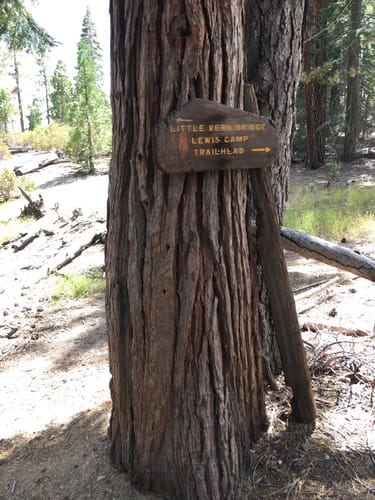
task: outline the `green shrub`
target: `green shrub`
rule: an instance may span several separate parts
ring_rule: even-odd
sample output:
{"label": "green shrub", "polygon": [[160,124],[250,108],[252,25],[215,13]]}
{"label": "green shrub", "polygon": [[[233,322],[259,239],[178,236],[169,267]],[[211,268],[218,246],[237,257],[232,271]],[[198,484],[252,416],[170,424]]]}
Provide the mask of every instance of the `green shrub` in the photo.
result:
{"label": "green shrub", "polygon": [[2,140],[0,140],[0,159],[4,159],[5,158],[10,157],[10,153],[9,152],[8,147],[4,141]]}
{"label": "green shrub", "polygon": [[37,151],[47,151],[56,148],[66,152],[69,138],[69,126],[54,122],[47,126],[37,126],[34,130],[16,134],[13,134],[9,137],[12,143],[26,146]]}
{"label": "green shrub", "polygon": [[19,185],[27,192],[35,191],[36,185],[34,181],[26,177],[17,177],[13,171],[8,169],[3,169],[0,173],[0,203],[6,202],[20,195],[17,189]]}
{"label": "green shrub", "polygon": [[0,202],[5,202],[11,199],[14,194],[15,190],[17,186],[17,178],[15,174],[12,170],[7,169],[3,169],[0,173]]}
{"label": "green shrub", "polygon": [[51,296],[54,302],[58,302],[63,300],[76,299],[89,296],[99,292],[105,292],[105,280],[100,272],[88,272],[86,273],[80,273],[63,276],[56,276],[52,278],[52,291]]}
{"label": "green shrub", "polygon": [[25,191],[29,193],[34,191],[37,189],[35,181],[25,176],[24,176],[16,178],[18,179],[18,183]]}

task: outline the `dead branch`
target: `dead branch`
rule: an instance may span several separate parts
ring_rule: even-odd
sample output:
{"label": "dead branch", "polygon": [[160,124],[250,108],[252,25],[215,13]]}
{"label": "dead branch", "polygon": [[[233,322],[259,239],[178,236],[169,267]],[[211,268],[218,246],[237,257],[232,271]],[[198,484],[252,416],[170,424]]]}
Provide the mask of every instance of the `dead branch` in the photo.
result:
{"label": "dead branch", "polygon": [[101,233],[96,232],[87,242],[82,245],[70,255],[67,255],[65,259],[61,262],[56,265],[51,269],[48,270],[47,273],[50,274],[57,271],[61,269],[70,263],[75,259],[81,255],[85,250],[94,245],[99,243],[103,243],[105,239],[105,232],[99,232]]}
{"label": "dead branch", "polygon": [[338,281],[339,277],[333,277],[335,278],[320,281],[316,283],[311,284],[301,289],[294,292],[296,300],[302,300],[316,294],[318,294],[322,291],[328,288],[332,285],[337,281]]}
{"label": "dead branch", "polygon": [[340,333],[344,335],[357,337],[362,336],[368,336],[369,334],[361,330],[357,329],[350,329],[339,326],[320,323],[314,322],[305,322],[301,328],[302,331],[306,331],[319,332],[323,330],[327,330],[327,331],[336,333]]}
{"label": "dead branch", "polygon": [[25,216],[28,215],[34,217],[38,219],[42,218],[45,214],[43,210],[44,204],[44,203],[43,199],[41,195],[39,195],[39,199],[37,201],[33,201],[29,195],[24,191],[22,187],[19,186],[19,189],[22,194],[28,202],[29,204],[25,207],[24,208],[21,213],[21,216]]}
{"label": "dead branch", "polygon": [[16,252],[21,251],[33,241],[40,236],[41,232],[42,231],[38,231],[38,232],[31,235],[21,241],[19,245],[14,244],[12,245],[12,249]]}

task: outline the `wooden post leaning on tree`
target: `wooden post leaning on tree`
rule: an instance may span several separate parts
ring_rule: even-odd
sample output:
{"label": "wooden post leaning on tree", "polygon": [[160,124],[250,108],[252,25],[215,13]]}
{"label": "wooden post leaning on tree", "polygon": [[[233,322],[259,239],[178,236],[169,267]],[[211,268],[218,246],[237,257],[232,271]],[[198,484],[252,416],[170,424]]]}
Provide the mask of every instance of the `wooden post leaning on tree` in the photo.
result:
{"label": "wooden post leaning on tree", "polygon": [[[286,384],[292,388],[293,392],[292,407],[294,416],[300,421],[306,423],[314,422],[316,417],[316,409],[312,391],[311,381],[301,334],[292,290],[284,257],[282,244],[274,201],[271,186],[269,169],[250,169],[250,176],[253,192],[257,227],[256,231],[257,251],[262,267],[268,295],[270,301],[272,318],[279,347]],[[254,90],[252,84],[248,83],[244,87],[244,103],[248,111],[258,114],[258,108]]]}

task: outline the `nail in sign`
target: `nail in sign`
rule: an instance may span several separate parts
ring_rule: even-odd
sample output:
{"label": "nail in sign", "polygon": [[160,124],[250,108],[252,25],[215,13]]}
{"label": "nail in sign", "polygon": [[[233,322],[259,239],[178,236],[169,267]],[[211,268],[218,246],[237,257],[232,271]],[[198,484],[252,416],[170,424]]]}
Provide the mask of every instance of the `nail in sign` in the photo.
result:
{"label": "nail in sign", "polygon": [[160,169],[169,174],[177,173],[200,172],[216,170],[259,168],[270,166],[277,156],[278,150],[278,136],[275,128],[270,121],[263,117],[203,99],[193,99],[158,125],[156,132],[156,144],[157,162]]}

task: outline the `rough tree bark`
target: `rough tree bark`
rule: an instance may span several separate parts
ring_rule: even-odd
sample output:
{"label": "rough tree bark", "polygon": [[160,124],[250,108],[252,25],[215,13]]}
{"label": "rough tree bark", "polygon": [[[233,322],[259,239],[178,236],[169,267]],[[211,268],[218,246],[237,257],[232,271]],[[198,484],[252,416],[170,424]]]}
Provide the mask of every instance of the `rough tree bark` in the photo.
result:
{"label": "rough tree bark", "polygon": [[[266,423],[263,388],[263,354],[260,346],[254,241],[251,235],[250,221],[252,214],[248,171],[236,171],[167,176],[156,167],[153,134],[158,122],[191,97],[201,97],[235,107],[242,106],[244,0],[214,2],[210,0],[138,1],[111,0],[112,51],[113,154],[110,175],[106,260],[107,282],[107,313],[112,399],[113,405],[110,425],[111,455],[115,463],[127,471],[133,484],[143,490],[156,492],[166,498],[191,499],[233,499],[251,442],[259,436]],[[289,52],[289,65],[295,68],[282,85],[294,96],[298,63],[291,60],[298,50],[298,26],[293,25],[296,13],[287,6],[289,19],[283,21],[296,35],[287,34],[293,45]],[[281,116],[283,105],[274,111],[282,125],[282,144],[290,138],[292,120]],[[284,145],[281,160],[275,171],[275,187],[282,176],[284,183],[274,191],[284,192],[285,181],[283,169],[288,151]],[[254,2],[254,15],[260,15],[259,2]],[[267,33],[257,35],[264,38],[264,46],[270,43]],[[277,202],[282,212],[284,194]],[[268,30],[276,31],[269,18]]]}
{"label": "rough tree bark", "polygon": [[359,30],[361,26],[362,12],[362,0],[352,0],[351,5],[351,42],[348,48],[347,85],[345,126],[345,134],[342,161],[352,161],[355,159],[356,145],[359,133],[359,128],[360,122],[359,117],[360,113],[359,98],[359,81],[360,39]]}
{"label": "rough tree bark", "polygon": [[[309,72],[321,68],[327,59],[327,52],[324,40],[321,34],[326,25],[325,9],[327,8],[327,0],[314,0],[311,4],[311,13],[307,14],[307,17],[312,19],[312,41],[306,40],[304,44],[303,53],[303,61],[304,71],[307,75],[304,85],[305,108],[306,114],[306,130],[308,151],[306,162],[308,168],[315,170],[322,166],[325,162],[325,148],[327,133],[326,119],[327,111],[327,91],[326,76],[323,72],[314,77],[309,77]],[[308,20],[306,20],[305,37],[309,38],[309,32],[307,28]]]}

